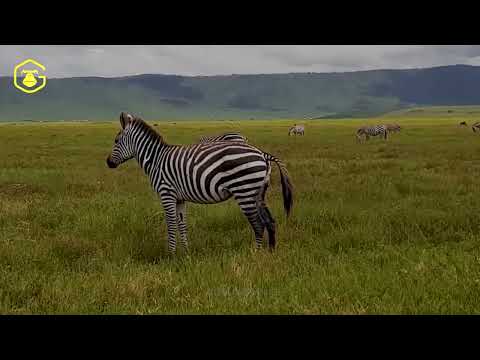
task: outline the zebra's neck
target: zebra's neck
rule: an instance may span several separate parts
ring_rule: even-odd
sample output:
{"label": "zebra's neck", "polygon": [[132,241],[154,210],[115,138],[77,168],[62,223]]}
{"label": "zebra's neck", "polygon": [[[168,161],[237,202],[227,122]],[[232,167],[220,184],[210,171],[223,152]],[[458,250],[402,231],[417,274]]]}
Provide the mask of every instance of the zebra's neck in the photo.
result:
{"label": "zebra's neck", "polygon": [[166,148],[167,144],[164,143],[160,135],[156,133],[151,129],[144,128],[140,128],[138,134],[135,138],[134,144],[135,150],[135,158],[146,174],[150,176],[156,167],[160,156],[163,150]]}

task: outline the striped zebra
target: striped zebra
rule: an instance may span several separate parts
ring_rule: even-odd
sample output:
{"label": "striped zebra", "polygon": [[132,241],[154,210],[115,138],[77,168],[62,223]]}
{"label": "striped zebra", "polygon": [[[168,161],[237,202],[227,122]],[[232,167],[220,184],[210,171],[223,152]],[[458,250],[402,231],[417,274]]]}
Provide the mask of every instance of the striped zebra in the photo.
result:
{"label": "striped zebra", "polygon": [[364,126],[358,129],[356,133],[357,141],[361,141],[361,136],[363,135],[365,136],[365,140],[369,140],[370,135],[371,136],[375,136],[382,135],[386,141],[387,138],[388,130],[386,125],[375,125],[373,126]]}
{"label": "striped zebra", "polygon": [[480,122],[475,122],[472,126],[472,127],[473,132],[477,132],[475,131],[480,130]]}
{"label": "striped zebra", "polygon": [[302,125],[295,125],[289,129],[289,136],[293,135],[292,134],[292,133],[296,135],[299,134],[304,135],[305,127]]}
{"label": "striped zebra", "polygon": [[222,141],[238,141],[248,143],[248,142],[247,138],[239,133],[224,133],[224,134],[213,136],[203,136],[200,138],[199,143],[208,143]]}
{"label": "striped zebra", "polygon": [[233,197],[239,205],[254,231],[257,249],[262,246],[263,236],[266,228],[268,235],[268,243],[271,250],[275,247],[275,222],[265,202],[265,195],[270,182],[271,162],[275,162],[280,172],[284,208],[288,217],[293,205],[293,188],[289,178],[287,169],[279,159],[243,142],[216,142],[183,146],[166,144],[162,136],[140,118],[122,112],[120,116],[121,129],[115,138],[115,143],[111,152],[106,161],[109,168],[115,168],[129,159],[135,158],[149,178],[153,188],[158,194],[166,215],[168,239],[168,251],[173,254],[176,250],[176,232],[178,227],[182,246],[187,248],[186,202],[205,204],[219,203]]}
{"label": "striped zebra", "polygon": [[401,128],[398,124],[386,124],[385,126],[387,127],[387,131],[390,132],[398,132],[402,129]]}

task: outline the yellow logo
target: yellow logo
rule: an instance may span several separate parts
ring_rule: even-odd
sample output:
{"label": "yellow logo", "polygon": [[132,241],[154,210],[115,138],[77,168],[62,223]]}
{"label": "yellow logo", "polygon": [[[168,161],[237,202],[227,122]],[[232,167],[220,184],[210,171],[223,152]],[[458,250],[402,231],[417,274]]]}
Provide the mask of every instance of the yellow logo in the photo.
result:
{"label": "yellow logo", "polygon": [[[18,89],[28,94],[31,94],[37,92],[42,89],[46,86],[46,75],[39,75],[46,70],[45,66],[36,61],[32,59],[28,59],[18,64],[14,69],[14,86]],[[28,65],[28,68],[25,66]]]}

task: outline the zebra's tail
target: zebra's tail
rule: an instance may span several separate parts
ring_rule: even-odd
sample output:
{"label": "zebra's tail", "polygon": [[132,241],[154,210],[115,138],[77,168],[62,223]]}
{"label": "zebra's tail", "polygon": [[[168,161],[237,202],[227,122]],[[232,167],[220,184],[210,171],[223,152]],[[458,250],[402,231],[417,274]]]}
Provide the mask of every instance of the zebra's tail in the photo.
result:
{"label": "zebra's tail", "polygon": [[280,172],[282,191],[284,208],[287,216],[288,217],[293,207],[293,186],[290,180],[288,172],[285,166],[282,161],[270,154],[264,153],[266,160],[272,162],[272,161],[276,163]]}

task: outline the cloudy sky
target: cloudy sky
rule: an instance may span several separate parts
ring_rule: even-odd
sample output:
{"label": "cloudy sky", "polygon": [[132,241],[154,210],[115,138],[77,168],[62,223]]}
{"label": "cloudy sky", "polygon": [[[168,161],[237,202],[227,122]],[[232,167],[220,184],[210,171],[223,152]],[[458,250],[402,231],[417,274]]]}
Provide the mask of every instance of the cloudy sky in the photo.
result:
{"label": "cloudy sky", "polygon": [[213,75],[298,72],[338,72],[377,69],[394,69],[426,67],[453,64],[463,64],[480,65],[480,46],[472,45],[385,45],[381,46],[363,45],[199,45],[118,46],[84,45],[30,46],[0,45],[0,76],[12,76],[14,65],[30,57],[46,65],[48,77],[94,76],[107,77],[148,73],[191,75]]}

